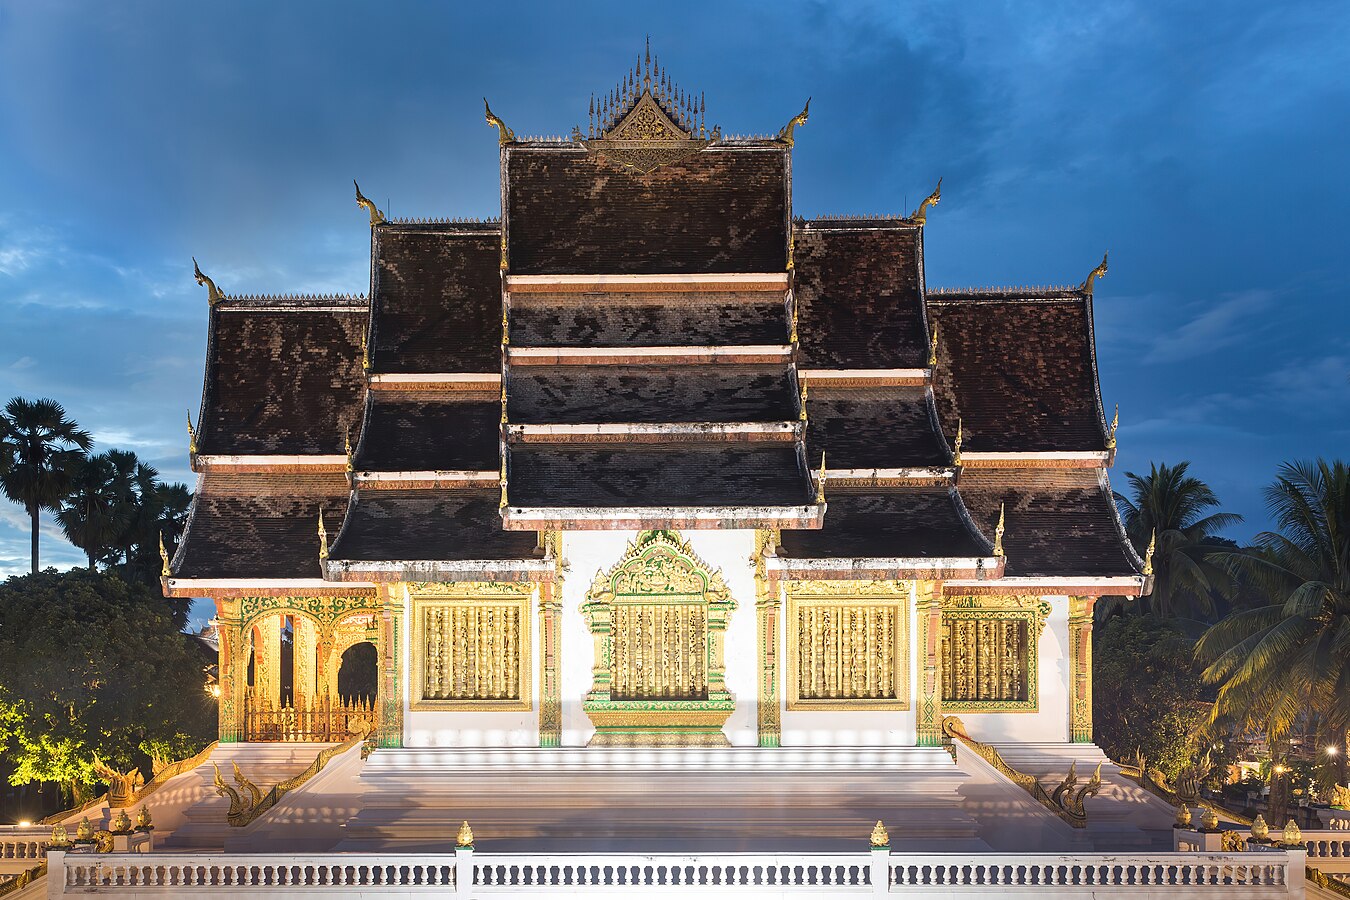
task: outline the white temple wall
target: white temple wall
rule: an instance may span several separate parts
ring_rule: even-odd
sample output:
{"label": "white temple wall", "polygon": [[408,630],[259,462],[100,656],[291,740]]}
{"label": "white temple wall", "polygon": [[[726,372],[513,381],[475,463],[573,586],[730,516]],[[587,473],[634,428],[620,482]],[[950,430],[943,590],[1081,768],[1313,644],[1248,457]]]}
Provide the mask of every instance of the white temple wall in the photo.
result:
{"label": "white temple wall", "polygon": [[406,625],[402,630],[400,650],[404,676],[401,680],[404,706],[404,747],[537,747],[539,743],[538,710],[540,691],[540,624],[538,610],[538,591],[530,599],[529,612],[531,641],[530,682],[531,709],[524,710],[480,712],[452,710],[416,710],[412,708],[413,664],[412,641],[415,631],[411,596],[404,597],[404,621]]}
{"label": "white temple wall", "polygon": [[1069,721],[1069,687],[1071,679],[1068,628],[1068,612],[1069,598],[1065,596],[1045,596],[1052,608],[1038,643],[1038,709],[1034,712],[974,713],[953,712],[965,723],[970,734],[978,740],[992,742],[1066,742],[1070,740]]}

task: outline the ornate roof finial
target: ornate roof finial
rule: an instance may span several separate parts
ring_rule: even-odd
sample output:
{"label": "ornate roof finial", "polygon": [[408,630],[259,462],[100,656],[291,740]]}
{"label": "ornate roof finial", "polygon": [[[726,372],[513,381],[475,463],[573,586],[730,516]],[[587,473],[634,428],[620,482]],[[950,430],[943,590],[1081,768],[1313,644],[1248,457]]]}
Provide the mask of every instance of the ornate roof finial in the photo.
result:
{"label": "ornate roof finial", "polygon": [[1005,556],[1002,542],[1005,531],[1005,504],[1001,503],[999,519],[995,529],[995,537],[993,553],[995,557],[1001,557]]}
{"label": "ornate roof finial", "polygon": [[349,428],[344,431],[344,449],[346,458],[345,463],[345,472],[350,475],[354,470],[354,463],[353,448],[350,439],[350,430]]}
{"label": "ornate roof finial", "polygon": [[502,319],[501,345],[504,347],[509,346],[509,312],[505,306],[503,306]]}
{"label": "ornate roof finial", "polygon": [[800,401],[799,420],[803,422],[808,421],[807,406],[808,390],[807,383],[804,379],[800,381]]}
{"label": "ornate roof finial", "polygon": [[882,821],[878,819],[870,835],[870,844],[873,849],[878,849],[889,848],[890,842],[888,833]]}
{"label": "ornate roof finial", "polygon": [[371,361],[368,343],[368,327],[362,334],[361,346],[362,352],[362,366],[364,372],[369,373],[371,368]]}
{"label": "ornate roof finial", "polygon": [[1116,404],[1113,418],[1110,424],[1109,432],[1106,444],[1107,449],[1112,450],[1116,449],[1117,443],[1116,435],[1119,422],[1119,406]]}
{"label": "ornate roof finial", "polygon": [[375,203],[363,195],[356,180],[354,178],[353,183],[355,187],[356,199],[358,205],[368,210],[370,218],[370,224],[372,227],[384,223],[386,219],[383,212],[376,207]]}
{"label": "ornate roof finial", "polygon": [[795,345],[799,343],[799,333],[798,329],[799,315],[799,303],[794,297],[792,303],[792,310],[789,340],[791,344]]}
{"label": "ornate roof finial", "polygon": [[499,267],[502,272],[506,272],[509,266],[508,249],[507,239],[504,231],[503,232],[500,249],[500,260]]}
{"label": "ornate roof finial", "polygon": [[319,560],[326,560],[329,555],[329,549],[322,505],[320,506],[318,514],[318,524],[317,533],[320,541]]}
{"label": "ornate roof finial", "polygon": [[167,552],[163,538],[163,534],[160,530],[158,537],[158,549],[162,564],[161,573],[161,577],[171,577],[170,558]]}
{"label": "ornate roof finial", "polygon": [[505,509],[508,505],[507,471],[506,456],[504,450],[503,452],[500,469],[499,483],[500,491],[499,509]]}
{"label": "ornate roof finial", "polygon": [[825,503],[826,460],[825,453],[822,449],[820,467],[817,480],[816,504]]}
{"label": "ornate roof finial", "polygon": [[1089,274],[1078,290],[1090,296],[1093,294],[1095,280],[1106,275],[1108,270],[1108,253],[1104,253],[1102,260]]}
{"label": "ornate roof finial", "polygon": [[193,256],[194,270],[194,277],[199,285],[205,285],[208,290],[208,304],[213,307],[226,299],[217,287],[214,281],[203,273],[194,257]]}
{"label": "ornate roof finial", "polygon": [[1156,549],[1156,527],[1152,533],[1144,558],[1143,575],[1150,576],[1154,575],[1153,559]]}
{"label": "ornate roof finial", "polygon": [[942,179],[940,177],[937,185],[932,193],[922,201],[917,209],[909,216],[907,220],[910,224],[925,225],[926,221],[926,208],[939,204]]}
{"label": "ornate roof finial", "polygon": [[794,128],[806,125],[809,115],[809,108],[810,98],[809,96],[802,111],[791,119],[780,131],[776,138],[776,140],[786,143],[791,148],[794,144]]}
{"label": "ornate roof finial", "polygon": [[930,340],[930,352],[928,360],[928,365],[930,369],[936,367],[938,363],[938,324],[934,323]]}
{"label": "ornate roof finial", "polygon": [[191,455],[196,455],[198,451],[197,436],[191,418],[190,409],[187,412],[187,428],[189,439],[189,450]]}
{"label": "ornate roof finial", "polygon": [[504,377],[503,377],[500,398],[500,423],[503,427],[508,424],[507,404],[508,403],[507,390]]}
{"label": "ornate roof finial", "polygon": [[963,436],[963,426],[962,419],[958,417],[958,428],[954,443],[954,465],[958,466],[962,466],[961,455]]}
{"label": "ornate roof finial", "polygon": [[702,139],[707,137],[706,126],[706,97],[704,92],[700,92],[699,109],[699,136]]}
{"label": "ornate roof finial", "polygon": [[516,141],[516,137],[513,131],[498,117],[491,110],[486,98],[484,98],[485,110],[485,116],[487,124],[498,129],[499,133],[499,145],[505,145]]}

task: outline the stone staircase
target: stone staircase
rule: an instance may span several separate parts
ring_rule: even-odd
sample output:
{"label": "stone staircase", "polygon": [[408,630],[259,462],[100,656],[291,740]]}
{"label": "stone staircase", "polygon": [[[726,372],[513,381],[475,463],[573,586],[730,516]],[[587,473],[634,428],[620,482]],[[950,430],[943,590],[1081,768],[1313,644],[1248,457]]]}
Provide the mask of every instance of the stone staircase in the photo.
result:
{"label": "stone staircase", "polygon": [[230,853],[266,852],[283,845],[292,852],[320,852],[330,850],[345,837],[345,824],[360,810],[366,785],[361,778],[364,762],[361,757],[362,747],[358,744],[330,760],[322,770],[303,785],[289,792],[257,820],[244,828],[230,830],[225,842],[225,850]]}
{"label": "stone staircase", "polygon": [[217,794],[213,787],[215,772],[212,763],[218,765],[227,784],[233,785],[232,763],[237,763],[243,775],[265,792],[275,784],[302,772],[328,744],[312,743],[278,743],[220,745],[207,763],[180,777],[187,783],[180,790],[197,800],[182,810],[179,822],[171,829],[157,827],[157,849],[190,850],[223,849],[233,830],[226,819],[230,800]]}

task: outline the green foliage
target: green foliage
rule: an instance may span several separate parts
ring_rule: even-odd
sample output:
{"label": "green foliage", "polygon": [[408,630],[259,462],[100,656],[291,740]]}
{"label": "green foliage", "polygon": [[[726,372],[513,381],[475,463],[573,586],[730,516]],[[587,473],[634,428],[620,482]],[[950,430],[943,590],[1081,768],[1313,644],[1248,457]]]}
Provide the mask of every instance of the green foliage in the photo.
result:
{"label": "green foliage", "polygon": [[1165,618],[1204,618],[1215,614],[1214,599],[1227,589],[1229,579],[1224,570],[1210,559],[1218,532],[1243,520],[1236,514],[1210,511],[1220,504],[1210,486],[1188,474],[1189,461],[1173,466],[1152,463],[1150,473],[1144,476],[1126,472],[1133,496],[1115,495],[1127,533],[1141,557],[1156,533],[1153,592],[1135,607]]}
{"label": "green foliage", "polygon": [[1190,661],[1189,645],[1181,630],[1173,624],[1150,617],[1115,617],[1094,632],[1094,730],[1097,743],[1115,760],[1131,760],[1141,752],[1150,767],[1156,767],[1172,779],[1195,757],[1197,728],[1204,719],[1205,709],[1199,676]]}
{"label": "green foliage", "polygon": [[1299,719],[1311,712],[1319,718],[1325,733],[1343,735],[1350,729],[1350,468],[1343,461],[1321,461],[1284,464],[1276,481],[1266,491],[1267,505],[1280,530],[1260,534],[1252,551],[1220,553],[1217,558],[1258,598],[1250,608],[1239,609],[1208,630],[1196,647],[1196,658],[1206,665],[1204,679],[1220,686],[1210,721],[1212,726],[1224,721],[1265,729],[1274,738],[1287,735]]}
{"label": "green foliage", "polygon": [[125,581],[116,576],[79,569],[66,573],[46,572],[8,579],[0,588],[0,744],[15,770],[10,782],[54,781],[74,791],[95,781],[89,766],[95,753],[123,772],[139,762],[146,748],[169,748],[175,753],[197,750],[209,740],[215,725],[214,705],[204,690],[203,658],[178,628],[174,609],[143,585]]}

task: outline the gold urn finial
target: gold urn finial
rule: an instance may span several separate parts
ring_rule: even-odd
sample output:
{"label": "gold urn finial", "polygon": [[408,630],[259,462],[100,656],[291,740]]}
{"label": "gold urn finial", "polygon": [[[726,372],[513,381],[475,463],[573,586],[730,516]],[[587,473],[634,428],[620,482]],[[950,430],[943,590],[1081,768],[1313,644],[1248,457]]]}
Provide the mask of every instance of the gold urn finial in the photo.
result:
{"label": "gold urn finial", "polygon": [[132,823],[130,818],[125,809],[121,809],[113,819],[111,823],[111,832],[115,834],[127,834],[131,832],[132,828]]}
{"label": "gold urn finial", "polygon": [[197,435],[191,419],[190,409],[187,412],[187,429],[189,440],[189,450],[191,455],[196,455],[198,451]]}
{"label": "gold urn finial", "polygon": [[1190,828],[1192,823],[1192,814],[1188,806],[1184,803],[1178,808],[1174,823],[1174,827],[1183,829]]}
{"label": "gold urn finial", "polygon": [[1213,808],[1209,807],[1205,807],[1201,817],[1201,829],[1205,831],[1212,832],[1218,830],[1219,826],[1219,817]]}
{"label": "gold urn finial", "polygon": [[318,514],[318,524],[317,533],[320,541],[319,560],[326,560],[329,556],[329,550],[324,518],[323,508],[320,506]]}
{"label": "gold urn finial", "polygon": [[68,830],[64,824],[58,823],[51,828],[50,846],[54,848],[68,848],[70,845]]}
{"label": "gold urn finial", "polygon": [[887,848],[891,845],[888,833],[882,821],[878,819],[870,835],[870,844],[872,848],[877,849]]}
{"label": "gold urn finial", "polygon": [[472,848],[474,843],[474,837],[473,832],[468,821],[464,820],[459,828],[456,839],[456,843],[457,847]]}
{"label": "gold urn finial", "polygon": [[804,379],[800,381],[800,403],[799,418],[803,423],[808,421],[807,407],[808,389],[806,381]]}
{"label": "gold urn finial", "polygon": [[928,361],[928,365],[930,369],[936,367],[938,362],[938,342],[939,336],[938,331],[939,325],[934,322],[930,340],[930,351]]}
{"label": "gold urn finial", "polygon": [[94,835],[94,828],[88,816],[84,816],[77,826],[76,833],[76,840],[80,842],[92,842]]}
{"label": "gold urn finial", "polygon": [[926,224],[926,211],[928,207],[937,205],[940,201],[940,195],[942,179],[940,178],[933,192],[924,199],[916,210],[908,218],[908,223],[922,226]]}
{"label": "gold urn finial", "polygon": [[355,187],[356,201],[359,206],[368,210],[370,218],[370,225],[373,227],[384,223],[386,220],[383,212],[378,209],[373,201],[363,195],[355,179],[354,178],[353,183]]}
{"label": "gold urn finial", "polygon": [[1114,411],[1113,418],[1110,424],[1106,446],[1108,450],[1112,450],[1116,449],[1117,443],[1116,435],[1119,423],[1119,405],[1116,403]]}
{"label": "gold urn finial", "polygon": [[1268,840],[1270,828],[1262,814],[1258,814],[1253,821],[1251,826],[1250,833],[1253,840],[1262,842]]}
{"label": "gold urn finial", "polygon": [[802,111],[791,119],[780,131],[776,137],[777,140],[787,144],[790,147],[794,145],[794,137],[793,132],[796,127],[800,127],[805,125],[809,117],[809,106],[811,98],[809,96]]}
{"label": "gold urn finial", "polygon": [[1090,296],[1093,294],[1095,280],[1106,275],[1108,270],[1107,260],[1108,254],[1104,253],[1102,260],[1089,274],[1080,287],[1080,291]]}
{"label": "gold urn finial", "polygon": [[1282,843],[1287,846],[1301,846],[1303,843],[1303,838],[1301,830],[1293,818],[1290,818],[1285,825],[1282,836]]}
{"label": "gold urn finial", "polygon": [[153,824],[150,811],[148,805],[142,805],[137,815],[135,822],[137,830],[146,831],[153,829]]}
{"label": "gold urn finial", "polygon": [[826,460],[826,455],[822,449],[820,467],[817,480],[816,504],[825,503]]}
{"label": "gold urn finial", "polygon": [[498,129],[499,133],[499,145],[504,145],[514,142],[516,139],[514,132],[497,116],[492,111],[486,98],[484,98],[485,110],[485,117],[487,124]]}
{"label": "gold urn finial", "polygon": [[963,439],[963,422],[961,418],[958,418],[958,428],[954,442],[954,465],[958,466],[962,465],[961,455]]}
{"label": "gold urn finial", "polygon": [[1151,577],[1154,573],[1153,559],[1156,549],[1156,527],[1152,533],[1143,561],[1143,574]]}
{"label": "gold urn finial", "polygon": [[211,307],[215,306],[226,299],[225,295],[220,291],[213,280],[202,272],[194,256],[193,258],[194,270],[194,276],[198,284],[206,286],[208,290],[208,302]]}
{"label": "gold urn finial", "polygon": [[1003,538],[1005,531],[1005,504],[1001,503],[999,519],[995,529],[995,538],[993,551],[994,557],[1002,557],[1005,555],[1003,545]]}
{"label": "gold urn finial", "polygon": [[165,545],[162,530],[158,535],[158,549],[162,564],[161,571],[161,576],[166,577],[171,577],[170,558]]}

